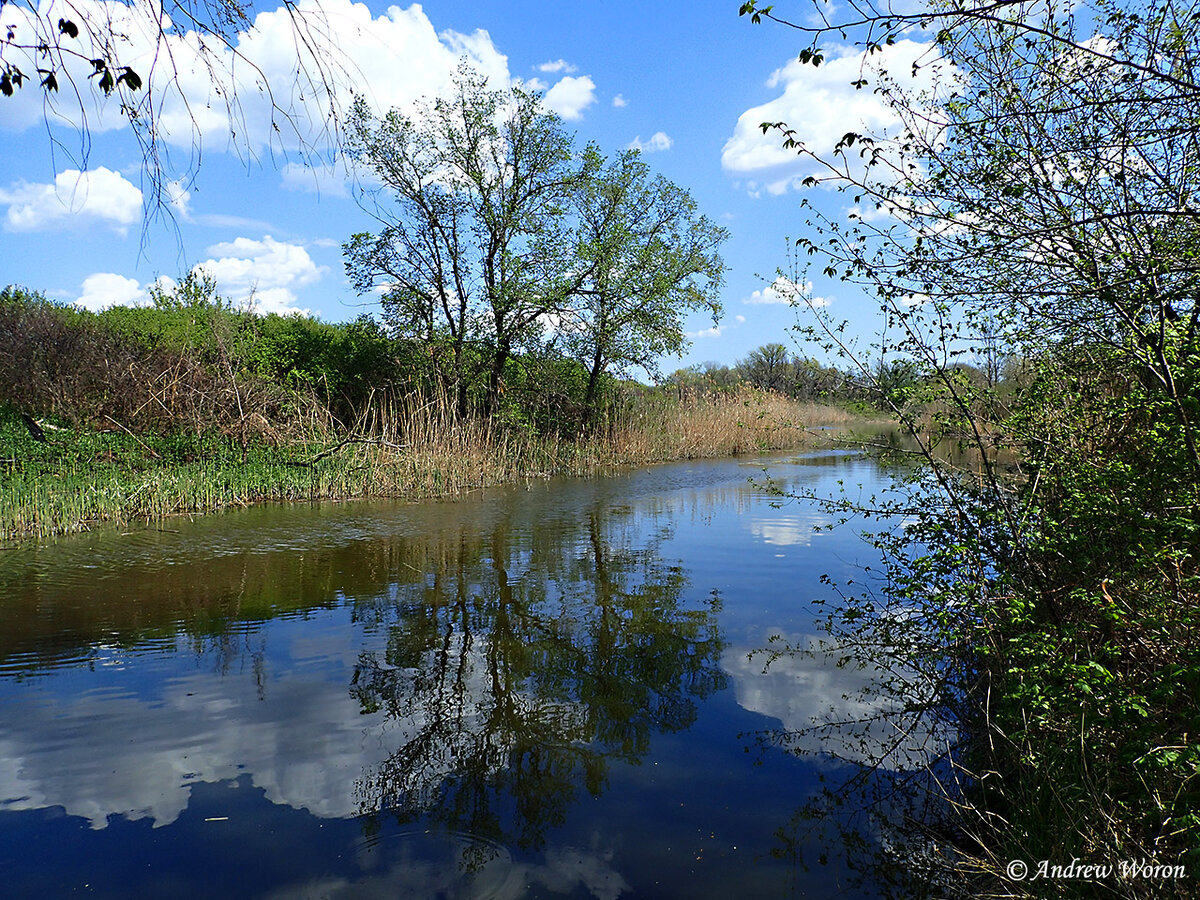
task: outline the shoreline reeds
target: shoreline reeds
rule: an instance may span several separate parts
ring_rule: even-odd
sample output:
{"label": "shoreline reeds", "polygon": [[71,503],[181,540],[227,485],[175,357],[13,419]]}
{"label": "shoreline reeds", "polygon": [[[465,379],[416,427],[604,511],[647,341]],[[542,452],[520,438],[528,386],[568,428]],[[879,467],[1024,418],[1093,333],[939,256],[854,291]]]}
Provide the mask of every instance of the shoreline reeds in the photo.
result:
{"label": "shoreline reeds", "polygon": [[615,420],[580,436],[542,435],[491,420],[456,418],[449,403],[408,397],[381,401],[348,441],[316,428],[303,438],[255,444],[198,435],[136,435],[118,430],[100,432],[71,428],[52,429],[45,444],[32,441],[18,422],[9,421],[0,434],[0,537],[6,543],[86,530],[102,522],[124,523],[206,513],[272,501],[330,501],[366,498],[429,499],[500,484],[559,475],[581,476],[673,460],[770,452],[803,446],[813,426],[851,424],[855,416],[841,409],[792,400],[766,392],[747,389],[732,393],[680,398],[659,392],[636,398]]}

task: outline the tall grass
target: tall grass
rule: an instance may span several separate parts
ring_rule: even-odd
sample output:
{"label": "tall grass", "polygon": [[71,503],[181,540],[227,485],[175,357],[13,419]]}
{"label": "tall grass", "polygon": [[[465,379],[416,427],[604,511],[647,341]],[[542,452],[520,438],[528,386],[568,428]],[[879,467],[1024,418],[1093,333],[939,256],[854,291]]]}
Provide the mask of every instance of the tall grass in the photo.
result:
{"label": "tall grass", "polygon": [[658,394],[641,402],[614,429],[606,446],[618,463],[641,463],[707,457],[717,457],[794,448],[804,443],[808,428],[818,425],[845,425],[853,421],[853,416],[842,409],[792,400],[777,394],[747,387],[735,392],[688,398]]}
{"label": "tall grass", "polygon": [[375,497],[423,499],[553,474],[584,475],[631,465],[787,449],[803,445],[808,426],[847,423],[853,418],[843,411],[747,389],[735,394],[686,398],[652,392],[632,400],[605,426],[575,438],[540,434],[479,419],[457,420],[445,399],[394,398],[377,403],[349,440],[317,427],[274,446],[249,445],[210,435],[135,435],[125,432],[90,432],[72,428],[47,429],[47,443],[34,442],[14,413],[0,418],[0,539],[11,540],[83,530],[103,521],[124,522],[200,513],[266,501],[309,501]]}
{"label": "tall grass", "polygon": [[854,416],[840,409],[789,400],[778,395],[748,388],[732,394],[682,398],[658,392],[639,396],[604,426],[568,440],[558,435],[539,435],[478,420],[456,421],[446,402],[389,405],[382,418],[384,440],[372,447],[373,493],[429,496],[455,490],[554,474],[583,475],[623,466],[705,457],[716,457],[793,448],[804,445],[810,426],[851,423]]}

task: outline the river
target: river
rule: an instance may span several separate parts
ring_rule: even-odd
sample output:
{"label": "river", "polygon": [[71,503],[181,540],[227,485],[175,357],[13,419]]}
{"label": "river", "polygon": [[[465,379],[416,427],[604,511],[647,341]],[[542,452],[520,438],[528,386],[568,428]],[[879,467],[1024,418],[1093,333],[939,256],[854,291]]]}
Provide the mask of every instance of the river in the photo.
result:
{"label": "river", "polygon": [[777,458],[679,463],[589,480],[552,479],[423,504],[369,502],[263,507],[123,529],[114,528],[0,552],[0,881],[5,896],[196,897],[573,897],[580,898],[877,897],[880,890],[843,850],[848,832],[867,848],[883,839],[846,816],[814,821],[800,812],[871,750],[871,735],[811,725],[870,717],[871,701],[855,695],[867,676],[821,651],[767,659],[767,646],[817,647],[821,576],[859,579],[876,554],[851,528],[823,529],[830,517],[808,500],[784,501],[763,488],[765,467],[778,486],[821,493],[878,491],[889,479],[874,461],[850,451],[815,451]]}

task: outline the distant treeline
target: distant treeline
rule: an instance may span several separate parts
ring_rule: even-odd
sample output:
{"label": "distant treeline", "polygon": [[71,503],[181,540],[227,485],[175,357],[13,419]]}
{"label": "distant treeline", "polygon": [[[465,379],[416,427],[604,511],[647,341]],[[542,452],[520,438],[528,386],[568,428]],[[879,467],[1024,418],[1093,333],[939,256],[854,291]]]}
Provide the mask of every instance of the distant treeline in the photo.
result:
{"label": "distant treeline", "polygon": [[[909,407],[910,411],[929,407],[933,398],[935,377],[910,359],[899,357],[876,363],[865,370],[847,371],[792,352],[783,343],[766,343],[731,366],[709,361],[675,371],[669,378],[671,384],[684,391],[721,391],[746,386],[777,393],[797,400],[884,409]],[[1017,355],[1002,357],[994,355],[981,357],[978,365],[963,361],[950,366],[957,378],[980,392],[989,392],[997,398],[1007,398],[1029,383],[1029,361]]]}

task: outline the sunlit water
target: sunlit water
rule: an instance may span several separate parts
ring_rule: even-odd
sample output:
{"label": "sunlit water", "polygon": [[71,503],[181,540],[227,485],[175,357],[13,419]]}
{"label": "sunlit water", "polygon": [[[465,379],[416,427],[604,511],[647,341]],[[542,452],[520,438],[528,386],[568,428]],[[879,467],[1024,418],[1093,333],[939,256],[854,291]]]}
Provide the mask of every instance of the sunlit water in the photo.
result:
{"label": "sunlit water", "polygon": [[[5,896],[302,897],[871,897],[877,891],[850,871],[837,847],[845,822],[797,823],[796,814],[857,752],[845,739],[791,736],[786,749],[762,737],[864,712],[851,697],[864,675],[821,656],[785,657],[768,667],[760,651],[773,635],[801,646],[818,634],[813,601],[830,597],[819,576],[858,577],[875,554],[851,529],[818,530],[829,518],[811,503],[779,501],[762,489],[762,460],[672,464],[610,478],[542,482],[420,505],[368,503],[254,509],[0,551],[0,893]],[[775,482],[832,494],[837,482],[869,492],[886,479],[873,462],[850,453],[808,453],[770,462]]]}

